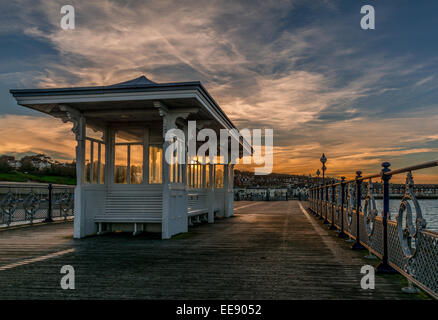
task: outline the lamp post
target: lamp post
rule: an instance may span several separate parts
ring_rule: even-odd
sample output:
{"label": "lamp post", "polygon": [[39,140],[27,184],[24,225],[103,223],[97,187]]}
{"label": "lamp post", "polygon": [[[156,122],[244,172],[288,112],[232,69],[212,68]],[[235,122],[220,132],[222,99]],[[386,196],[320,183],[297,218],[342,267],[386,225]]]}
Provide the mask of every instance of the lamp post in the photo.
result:
{"label": "lamp post", "polygon": [[320,161],[322,164],[322,172],[323,176],[322,177],[323,185],[325,185],[325,171],[327,168],[325,165],[325,164],[327,161],[327,159],[324,153],[323,154],[320,159]]}
{"label": "lamp post", "polygon": [[326,209],[326,215],[324,219],[324,224],[328,224],[327,216],[328,206],[328,189],[325,188],[325,172],[327,168],[325,164],[327,161],[327,159],[324,153],[323,153],[320,159],[320,161],[322,164],[322,182],[323,186],[322,190],[323,194],[323,201],[324,199],[324,189],[326,189],[325,191]]}
{"label": "lamp post", "polygon": [[321,198],[322,197],[320,191],[321,193],[321,189],[319,187],[318,189],[320,182],[319,183],[320,179],[319,181],[320,172],[321,173],[319,169],[317,169],[316,173],[317,177],[316,188],[316,195],[318,202],[317,201],[318,205],[318,210],[315,211],[315,214],[318,215],[319,207],[319,203],[320,203],[319,201]]}

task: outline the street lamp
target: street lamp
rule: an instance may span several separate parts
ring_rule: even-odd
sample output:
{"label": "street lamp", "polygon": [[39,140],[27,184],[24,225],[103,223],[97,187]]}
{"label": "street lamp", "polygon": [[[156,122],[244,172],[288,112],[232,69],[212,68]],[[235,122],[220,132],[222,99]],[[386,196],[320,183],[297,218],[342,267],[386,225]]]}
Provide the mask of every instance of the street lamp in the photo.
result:
{"label": "street lamp", "polygon": [[323,154],[320,159],[321,164],[322,162],[322,166],[323,182],[323,186],[325,183],[325,171],[327,168],[325,165],[325,164],[327,161],[327,159],[324,153]]}
{"label": "street lamp", "polygon": [[[327,161],[327,159],[324,153],[323,153],[320,159],[320,161],[322,164],[322,175],[323,173],[322,180],[322,200],[324,200],[324,188],[325,190],[326,205],[328,206],[328,189],[325,188],[325,172],[327,168],[325,165],[325,164]],[[326,224],[328,223],[327,216],[327,211],[324,220],[324,224]],[[323,218],[322,216],[321,214],[321,218]]]}

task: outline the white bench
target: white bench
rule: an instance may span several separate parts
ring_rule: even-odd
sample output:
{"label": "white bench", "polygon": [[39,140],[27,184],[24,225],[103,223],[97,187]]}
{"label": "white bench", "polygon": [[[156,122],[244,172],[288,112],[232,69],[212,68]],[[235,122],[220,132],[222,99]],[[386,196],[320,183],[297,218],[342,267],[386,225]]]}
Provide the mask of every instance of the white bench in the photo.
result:
{"label": "white bench", "polygon": [[109,224],[110,226],[114,223],[127,224],[134,224],[134,228],[133,235],[139,234],[138,224],[151,223],[161,223],[163,219],[156,217],[152,217],[141,214],[131,215],[130,216],[118,215],[103,215],[94,217],[94,222],[98,223],[98,234],[103,234],[102,225],[105,224]]}

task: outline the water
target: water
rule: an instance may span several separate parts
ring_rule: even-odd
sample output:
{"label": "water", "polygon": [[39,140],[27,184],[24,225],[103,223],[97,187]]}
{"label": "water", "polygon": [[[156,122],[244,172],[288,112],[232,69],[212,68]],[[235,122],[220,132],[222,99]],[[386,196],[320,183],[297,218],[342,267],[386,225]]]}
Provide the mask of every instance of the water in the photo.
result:
{"label": "water", "polygon": [[[431,199],[424,200],[418,200],[422,211],[423,216],[426,220],[427,224],[426,229],[432,230],[438,233],[438,199],[429,200]],[[398,213],[399,207],[402,199],[390,199],[390,212],[391,220],[395,220]],[[383,203],[381,199],[376,199],[376,205],[378,210],[380,215],[382,211]],[[413,219],[415,219],[415,210],[413,207]]]}

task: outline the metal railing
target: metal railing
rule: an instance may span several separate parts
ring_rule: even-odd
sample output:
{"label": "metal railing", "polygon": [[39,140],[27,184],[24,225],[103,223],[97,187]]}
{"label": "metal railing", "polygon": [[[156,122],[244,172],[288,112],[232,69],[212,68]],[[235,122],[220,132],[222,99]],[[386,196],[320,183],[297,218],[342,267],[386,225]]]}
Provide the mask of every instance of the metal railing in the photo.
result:
{"label": "metal railing", "polygon": [[0,184],[0,228],[26,223],[32,224],[36,222],[51,222],[55,219],[63,218],[65,221],[70,216],[74,215],[74,186],[51,185],[19,183]]}
{"label": "metal railing", "polygon": [[[413,171],[438,166],[438,161],[435,161],[391,171],[389,162],[383,162],[381,173],[363,176],[361,171],[357,171],[355,179],[347,180],[343,177],[340,181],[314,187],[309,189],[309,209],[333,229],[339,230],[339,237],[354,239],[353,249],[367,249],[382,260],[376,271],[382,273],[399,272],[407,278],[410,284],[414,284],[428,293],[435,298],[438,298],[438,233],[426,229],[426,221],[422,214],[421,207],[415,196],[414,189]],[[406,174],[405,192],[400,202],[399,209],[395,220],[390,220],[389,202],[390,198],[389,183],[391,177],[398,174]],[[383,186],[382,211],[378,212],[373,190],[373,182],[376,178],[381,179]],[[363,197],[362,188],[366,188],[367,191]]]}

